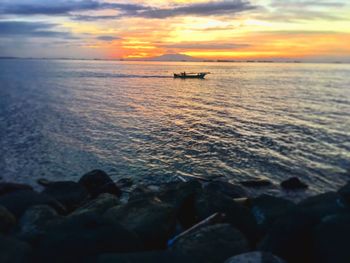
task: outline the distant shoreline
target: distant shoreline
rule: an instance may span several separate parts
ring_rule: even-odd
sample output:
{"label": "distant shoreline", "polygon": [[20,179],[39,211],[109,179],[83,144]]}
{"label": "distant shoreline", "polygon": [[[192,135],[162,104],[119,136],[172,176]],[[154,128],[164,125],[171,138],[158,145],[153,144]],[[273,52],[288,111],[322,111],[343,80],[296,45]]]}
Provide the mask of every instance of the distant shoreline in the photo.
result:
{"label": "distant shoreline", "polygon": [[0,57],[0,60],[56,60],[79,61],[97,61],[120,62],[171,62],[202,63],[274,63],[303,64],[350,64],[350,62],[332,61],[328,62],[302,61],[297,60],[291,61],[282,61],[262,60],[202,60],[196,61],[178,60],[180,61],[166,60],[163,61],[159,60],[142,60],[114,59],[102,59],[94,58],[96,59],[84,58],[46,58],[24,57]]}

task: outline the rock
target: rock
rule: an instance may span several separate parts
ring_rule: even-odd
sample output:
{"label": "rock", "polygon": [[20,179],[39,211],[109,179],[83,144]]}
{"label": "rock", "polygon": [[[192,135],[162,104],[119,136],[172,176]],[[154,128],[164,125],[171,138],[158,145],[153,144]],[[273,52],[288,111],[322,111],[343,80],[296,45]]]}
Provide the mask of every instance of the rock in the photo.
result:
{"label": "rock", "polygon": [[51,222],[46,228],[46,232],[38,245],[37,262],[50,262],[54,263],[71,262],[95,262],[99,254],[110,253],[125,253],[138,251],[142,249],[140,242],[137,236],[120,225],[116,223],[111,224],[95,213],[87,213],[79,215],[70,216],[61,220]]}
{"label": "rock", "polygon": [[64,213],[65,211],[64,207],[57,201],[51,197],[42,193],[38,193],[34,191],[28,190],[24,190],[22,191],[18,191],[4,195],[0,197],[0,204],[8,209],[12,214],[18,218],[25,212],[27,208],[37,205],[48,205],[52,207],[60,213]]}
{"label": "rock", "polygon": [[133,179],[129,177],[125,177],[127,178],[122,178],[118,180],[116,184],[117,184],[118,187],[123,188],[127,187],[131,187],[134,183]]}
{"label": "rock", "polygon": [[314,236],[314,256],[315,262],[320,263],[350,263],[349,235],[350,237],[350,214],[346,215],[339,215],[331,216],[326,218],[315,228],[313,238]]}
{"label": "rock", "polygon": [[1,182],[0,185],[0,196],[11,193],[18,191],[25,190],[33,190],[33,189],[30,185],[14,183],[5,182]]}
{"label": "rock", "polygon": [[244,185],[242,186],[251,187],[263,187],[272,185],[272,183],[271,181],[267,179],[263,179],[257,178],[258,179],[254,179],[245,181],[241,181],[240,184]]}
{"label": "rock", "polygon": [[196,263],[193,258],[193,257],[186,255],[173,251],[149,251],[145,252],[132,253],[114,254],[103,254],[98,257],[97,263],[117,263],[115,262],[122,263],[155,263],[159,262],[174,263],[179,263],[177,262],[186,263]]}
{"label": "rock", "polygon": [[192,180],[187,182],[181,182],[166,184],[165,186],[161,187],[160,191],[156,196],[165,203],[172,205],[176,213],[176,217],[178,221],[184,229],[188,228],[198,222],[198,218],[195,209],[195,200],[197,195],[202,192],[202,187],[200,183],[196,180]]}
{"label": "rock", "polygon": [[202,261],[200,262],[221,263],[230,256],[240,254],[248,251],[249,249],[248,243],[242,233],[228,224],[219,224],[215,225],[204,227],[197,231],[184,236],[177,240],[172,247],[172,250],[182,252]]}
{"label": "rock", "polygon": [[42,186],[46,187],[50,184],[53,183],[47,179],[43,178],[39,178],[38,180],[37,178],[37,183]]}
{"label": "rock", "polygon": [[0,262],[3,263],[29,263],[31,259],[31,248],[27,243],[17,240],[13,238],[7,237],[0,235]]}
{"label": "rock", "polygon": [[0,233],[6,233],[10,232],[13,227],[14,227],[16,223],[16,219],[13,214],[8,211],[5,207],[1,206],[0,207]]}
{"label": "rock", "polygon": [[318,223],[317,219],[299,211],[293,211],[275,221],[267,233],[267,234],[258,246],[258,250],[269,252],[278,256],[290,263],[308,263],[312,262],[311,258],[312,244],[312,228]]}
{"label": "rock", "polygon": [[135,188],[133,189],[129,195],[129,197],[128,201],[130,202],[134,201],[147,199],[156,197],[157,196],[157,192],[153,191],[146,186],[141,184],[142,185],[139,185]]}
{"label": "rock", "polygon": [[99,194],[104,193],[108,193],[113,194],[119,197],[120,197],[122,193],[121,191],[113,181],[104,171],[100,170],[94,170],[84,175],[80,178],[79,183],[80,184],[85,187],[93,198],[97,197]]}
{"label": "rock", "polygon": [[268,195],[262,195],[262,196],[252,199],[250,202],[252,214],[253,214],[259,226],[264,233],[272,225],[274,221],[280,217],[285,214],[291,209],[295,207],[294,203],[288,200],[281,198]]}
{"label": "rock", "polygon": [[328,216],[333,214],[344,213],[349,212],[347,207],[342,201],[340,195],[334,192],[330,192],[328,193],[322,194],[310,197],[302,201],[297,205],[297,209],[298,209],[308,214],[321,220],[323,217]]}
{"label": "rock", "polygon": [[348,183],[344,186],[338,190],[338,193],[341,197],[344,202],[348,205],[350,205],[350,182]]}
{"label": "rock", "polygon": [[224,263],[286,263],[285,261],[272,254],[264,252],[258,251],[254,251],[256,252],[251,252],[231,257],[232,258],[227,259]]}
{"label": "rock", "polygon": [[101,215],[109,209],[116,206],[120,205],[120,202],[118,198],[114,195],[106,193],[99,195],[96,199],[92,200],[79,208],[72,213],[72,215],[76,215],[81,214],[88,212],[93,212]]}
{"label": "rock", "polygon": [[234,198],[240,198],[245,197],[248,195],[246,191],[240,186],[232,184],[228,182],[220,181],[212,181],[214,182],[210,182],[205,185],[205,189],[208,191],[218,192],[223,194],[229,197]]}
{"label": "rock", "polygon": [[139,200],[130,202],[110,209],[105,213],[104,217],[111,222],[119,223],[128,230],[136,233],[143,242],[147,249],[162,249],[166,248],[167,240],[173,235],[175,227],[175,212],[173,207],[156,199],[148,199],[144,200]]}
{"label": "rock", "polygon": [[49,206],[45,205],[39,205],[28,208],[20,219],[19,224],[19,231],[18,236],[22,239],[24,239],[30,243],[35,242],[45,233],[45,228],[48,223],[60,217],[54,209]]}
{"label": "rock", "polygon": [[286,180],[281,183],[281,187],[287,190],[294,190],[305,189],[309,187],[305,184],[306,183],[301,182],[299,178],[295,177],[293,177]]}
{"label": "rock", "polygon": [[260,235],[258,227],[254,217],[250,210],[246,207],[236,202],[232,199],[223,194],[212,192],[205,191],[196,198],[195,203],[195,210],[197,214],[198,221],[201,221],[212,215],[212,214],[219,213],[225,214],[224,222],[230,224],[234,227],[241,231],[247,238],[250,242],[251,245],[254,245]]}
{"label": "rock", "polygon": [[65,206],[67,212],[73,211],[89,198],[89,194],[85,188],[79,184],[75,182],[69,181],[63,181],[61,182],[53,182],[48,184],[42,193],[52,197],[58,201]]}

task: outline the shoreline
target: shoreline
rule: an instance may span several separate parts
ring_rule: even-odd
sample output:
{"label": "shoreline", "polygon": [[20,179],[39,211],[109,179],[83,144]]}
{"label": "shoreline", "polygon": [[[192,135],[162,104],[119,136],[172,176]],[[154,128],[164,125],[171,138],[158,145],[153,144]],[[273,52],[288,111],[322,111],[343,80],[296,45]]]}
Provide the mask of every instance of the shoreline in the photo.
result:
{"label": "shoreline", "polygon": [[[315,262],[350,262],[350,252],[346,247],[346,240],[350,233],[350,182],[336,192],[329,192],[309,197],[297,203],[287,199],[270,195],[251,196],[245,187],[258,187],[263,190],[270,182],[262,180],[241,182],[243,186],[219,180],[207,181],[200,178],[183,178],[176,182],[159,185],[137,185],[129,178],[124,178],[115,183],[106,173],[100,170],[94,170],[82,176],[78,182],[69,181],[53,182],[44,179],[37,181],[44,188],[40,193],[28,185],[0,182],[0,258],[7,262],[96,262],[100,263],[119,262],[199,262],[217,263],[264,262],[310,263]],[[304,191],[308,186],[296,178],[292,178],[281,183],[281,187],[293,191]]]}

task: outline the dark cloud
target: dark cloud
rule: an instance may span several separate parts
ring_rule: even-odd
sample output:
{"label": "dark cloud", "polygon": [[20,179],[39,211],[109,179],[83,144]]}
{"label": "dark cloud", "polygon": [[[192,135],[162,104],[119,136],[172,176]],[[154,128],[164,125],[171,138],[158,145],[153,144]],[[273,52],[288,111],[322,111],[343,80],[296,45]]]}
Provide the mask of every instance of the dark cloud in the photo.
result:
{"label": "dark cloud", "polygon": [[121,39],[118,37],[113,36],[109,36],[105,35],[107,36],[100,36],[96,38],[97,40],[106,41],[111,41]]}
{"label": "dark cloud", "polygon": [[44,37],[49,38],[56,37],[70,39],[74,39],[76,38],[67,32],[60,32],[52,29],[57,25],[52,23],[36,22],[10,21],[0,21],[0,37],[14,37],[18,36],[25,37]]}
{"label": "dark cloud", "polygon": [[139,16],[149,18],[165,18],[170,17],[191,15],[198,16],[223,15],[233,14],[248,10],[256,8],[248,2],[243,0],[232,0],[230,1],[220,1],[212,2],[214,1],[207,2],[197,3],[180,6],[176,5],[170,8],[155,8],[150,10],[146,10],[138,13]]}
{"label": "dark cloud", "polygon": [[[43,1],[45,0],[34,0],[30,3],[23,3],[23,0],[13,0],[15,1],[3,3],[0,7],[0,14],[13,15],[67,15],[72,17],[73,19],[80,20],[90,21],[102,19],[114,19],[122,17],[164,18],[189,15],[198,16],[223,15],[229,15],[256,8],[246,0],[230,0],[212,1],[180,5],[174,5],[168,8],[161,8],[138,4],[107,3],[94,0],[75,1],[69,0]],[[90,11],[105,10],[103,9],[115,10],[119,13],[115,15],[97,16],[84,15],[77,13],[80,11]]]}
{"label": "dark cloud", "polygon": [[80,0],[82,1],[64,0],[47,1],[39,0],[33,0],[29,3],[22,0],[15,0],[11,2],[3,3],[0,7],[0,13],[10,15],[68,15],[73,12],[86,11],[90,11],[108,9],[112,9],[117,10],[123,13],[131,14],[141,10],[144,11],[148,9],[148,7],[142,5],[134,4],[107,3],[92,0]]}

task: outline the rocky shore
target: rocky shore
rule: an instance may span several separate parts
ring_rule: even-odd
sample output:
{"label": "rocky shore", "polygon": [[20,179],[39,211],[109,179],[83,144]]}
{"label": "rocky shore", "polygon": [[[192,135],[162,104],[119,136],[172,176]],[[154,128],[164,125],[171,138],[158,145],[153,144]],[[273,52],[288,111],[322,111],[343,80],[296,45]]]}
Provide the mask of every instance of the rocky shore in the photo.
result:
{"label": "rocky shore", "polygon": [[[43,179],[37,182],[44,187],[40,193],[28,185],[0,182],[0,263],[26,262],[75,263],[79,262],[116,263],[178,262],[207,263],[350,263],[350,183],[335,192],[330,192],[307,198],[297,203],[278,197],[267,195],[249,196],[246,187],[264,187],[269,183],[265,181],[248,181],[238,185],[218,180],[214,181],[204,181],[197,178],[159,185],[133,185],[131,178],[124,178],[115,183],[104,171],[94,170],[82,176],[79,181],[51,182]],[[303,191],[307,186],[295,177],[281,183],[281,187],[294,191]]]}

